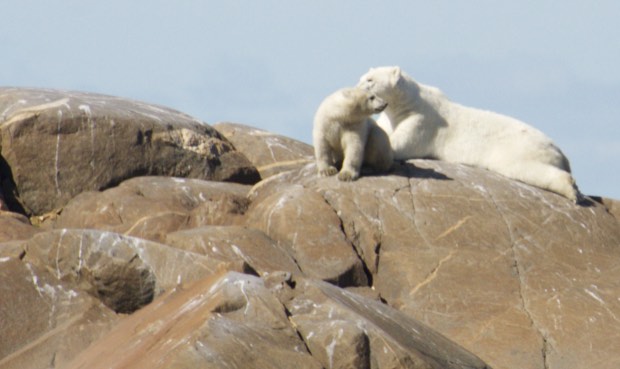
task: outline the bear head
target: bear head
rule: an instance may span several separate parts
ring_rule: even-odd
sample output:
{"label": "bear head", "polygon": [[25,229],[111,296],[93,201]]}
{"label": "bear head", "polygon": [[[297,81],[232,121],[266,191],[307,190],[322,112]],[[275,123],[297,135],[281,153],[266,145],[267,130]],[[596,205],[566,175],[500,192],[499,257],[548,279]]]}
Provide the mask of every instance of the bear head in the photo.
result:
{"label": "bear head", "polygon": [[342,100],[340,102],[343,109],[350,118],[359,119],[364,119],[374,114],[379,113],[386,108],[387,104],[384,100],[366,90],[356,87],[346,88],[341,90],[341,96]]}
{"label": "bear head", "polygon": [[386,101],[390,101],[391,95],[397,90],[395,87],[401,79],[403,75],[400,67],[396,66],[391,66],[387,67],[382,67],[372,68],[365,74],[361,77],[357,87],[364,89],[377,96],[380,97]]}

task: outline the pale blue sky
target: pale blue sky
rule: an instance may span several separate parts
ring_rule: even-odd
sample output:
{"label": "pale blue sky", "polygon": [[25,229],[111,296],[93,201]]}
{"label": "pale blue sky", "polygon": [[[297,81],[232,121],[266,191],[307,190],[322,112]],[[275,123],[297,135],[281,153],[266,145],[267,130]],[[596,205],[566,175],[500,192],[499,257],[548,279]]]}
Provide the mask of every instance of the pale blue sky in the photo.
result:
{"label": "pale blue sky", "polygon": [[0,12],[0,85],[59,88],[95,92],[132,98],[173,107],[212,124],[221,121],[239,122],[310,142],[313,113],[323,97],[338,88],[353,84],[371,66],[398,65],[420,82],[441,88],[453,101],[510,115],[537,127],[555,140],[569,158],[578,184],[585,193],[620,198],[620,21],[620,1],[554,1],[538,0],[502,1],[482,0],[456,1],[244,1],[80,0],[60,1],[4,0]]}

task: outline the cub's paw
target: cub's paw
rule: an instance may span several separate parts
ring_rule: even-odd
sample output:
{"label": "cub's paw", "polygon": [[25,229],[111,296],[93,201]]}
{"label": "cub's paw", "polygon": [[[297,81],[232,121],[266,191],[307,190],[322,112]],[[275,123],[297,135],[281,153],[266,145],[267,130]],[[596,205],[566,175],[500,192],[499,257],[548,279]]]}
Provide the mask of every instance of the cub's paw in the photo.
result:
{"label": "cub's paw", "polygon": [[359,173],[355,173],[350,171],[344,170],[342,170],[338,175],[338,179],[341,181],[347,181],[345,182],[353,181],[359,178]]}
{"label": "cub's paw", "polygon": [[317,174],[321,177],[325,177],[334,175],[338,172],[337,168],[333,167],[334,166],[330,166],[324,169],[320,169]]}

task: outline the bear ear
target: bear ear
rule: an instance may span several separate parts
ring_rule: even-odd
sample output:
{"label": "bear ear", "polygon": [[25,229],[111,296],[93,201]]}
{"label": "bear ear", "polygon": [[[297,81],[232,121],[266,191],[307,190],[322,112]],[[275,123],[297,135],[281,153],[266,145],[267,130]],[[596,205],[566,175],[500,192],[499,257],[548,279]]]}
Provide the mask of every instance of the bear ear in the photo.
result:
{"label": "bear ear", "polygon": [[402,71],[400,67],[399,66],[395,66],[392,68],[391,75],[391,80],[394,85],[399,81],[402,75]]}

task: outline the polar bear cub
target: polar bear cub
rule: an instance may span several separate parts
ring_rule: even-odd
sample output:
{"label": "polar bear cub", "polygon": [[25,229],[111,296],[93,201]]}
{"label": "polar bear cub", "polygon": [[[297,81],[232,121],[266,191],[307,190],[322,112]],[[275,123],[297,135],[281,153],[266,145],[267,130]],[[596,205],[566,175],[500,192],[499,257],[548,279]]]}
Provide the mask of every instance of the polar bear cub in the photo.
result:
{"label": "polar bear cub", "polygon": [[538,130],[514,118],[491,112],[463,106],[450,101],[439,89],[418,83],[397,67],[380,67],[371,69],[361,77],[358,85],[386,101],[388,106],[376,122],[388,133],[395,158],[401,160],[416,158],[432,158],[484,168],[537,187],[557,193],[577,202],[582,199],[571,173],[569,161],[547,136]]}
{"label": "polar bear cub", "polygon": [[331,176],[338,172],[336,166],[341,163],[342,167],[337,178],[342,181],[352,181],[358,178],[363,164],[368,165],[376,171],[381,172],[389,171],[393,162],[393,154],[388,136],[376,123],[371,116],[384,110],[387,104],[380,98],[360,88],[354,87],[340,89],[325,98],[318,108],[314,117],[313,140],[318,171],[319,176]]}

